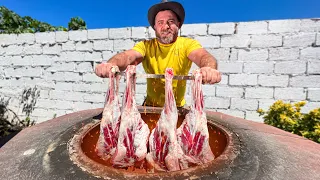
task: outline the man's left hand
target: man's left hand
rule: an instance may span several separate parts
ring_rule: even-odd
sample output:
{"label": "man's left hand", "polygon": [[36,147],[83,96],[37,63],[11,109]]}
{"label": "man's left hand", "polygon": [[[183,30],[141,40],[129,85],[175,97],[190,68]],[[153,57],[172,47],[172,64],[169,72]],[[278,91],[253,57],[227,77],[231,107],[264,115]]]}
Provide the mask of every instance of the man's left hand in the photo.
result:
{"label": "man's left hand", "polygon": [[200,70],[202,74],[202,83],[205,84],[212,84],[219,83],[221,80],[221,75],[219,71],[210,67],[204,67],[200,68]]}

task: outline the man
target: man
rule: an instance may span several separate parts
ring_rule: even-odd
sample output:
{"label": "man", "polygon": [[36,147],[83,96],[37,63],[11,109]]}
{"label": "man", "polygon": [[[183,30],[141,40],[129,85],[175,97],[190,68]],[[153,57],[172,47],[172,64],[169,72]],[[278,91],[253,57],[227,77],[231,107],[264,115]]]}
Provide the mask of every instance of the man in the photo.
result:
{"label": "man", "polygon": [[[152,28],[155,30],[156,38],[139,42],[131,49],[115,55],[107,62],[98,65],[95,70],[96,75],[100,77],[108,77],[109,72],[114,65],[118,66],[121,71],[125,70],[128,65],[136,65],[142,62],[142,64],[146,73],[155,74],[164,74],[166,68],[171,67],[174,71],[174,75],[187,75],[193,62],[198,66],[199,66],[203,76],[203,83],[213,84],[221,81],[221,76],[217,68],[216,59],[203,48],[198,41],[188,38],[182,37],[178,37],[178,31],[181,27],[184,21],[185,15],[184,9],[180,3],[176,2],[162,2],[151,7],[148,12],[148,20]],[[165,79],[147,79],[147,96],[145,100],[145,105],[150,106],[163,106],[165,92],[164,88],[165,84]],[[180,107],[184,106],[186,102],[184,96],[186,89],[186,80],[174,80],[172,85],[177,106]]]}

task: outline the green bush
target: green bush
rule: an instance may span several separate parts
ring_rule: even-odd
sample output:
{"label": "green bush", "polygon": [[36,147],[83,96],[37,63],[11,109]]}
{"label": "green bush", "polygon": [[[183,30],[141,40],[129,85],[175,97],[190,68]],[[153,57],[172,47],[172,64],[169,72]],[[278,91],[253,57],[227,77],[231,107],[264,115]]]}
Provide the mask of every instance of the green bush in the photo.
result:
{"label": "green bush", "polygon": [[13,33],[17,34],[22,33],[32,33],[41,32],[58,31],[79,30],[86,29],[86,25],[85,21],[78,17],[74,18],[71,18],[67,28],[60,26],[53,26],[45,22],[42,22],[32,18],[30,16],[26,16],[22,17],[14,12],[3,6],[0,6],[0,34],[8,34]]}
{"label": "green bush", "polygon": [[281,129],[290,132],[304,137],[316,142],[320,143],[320,108],[315,109],[306,114],[301,113],[301,108],[307,103],[303,101],[291,104],[292,103],[285,103],[281,100],[277,100],[272,106],[271,105],[268,111],[265,111],[261,109],[257,109],[260,116],[263,116],[264,123]]}

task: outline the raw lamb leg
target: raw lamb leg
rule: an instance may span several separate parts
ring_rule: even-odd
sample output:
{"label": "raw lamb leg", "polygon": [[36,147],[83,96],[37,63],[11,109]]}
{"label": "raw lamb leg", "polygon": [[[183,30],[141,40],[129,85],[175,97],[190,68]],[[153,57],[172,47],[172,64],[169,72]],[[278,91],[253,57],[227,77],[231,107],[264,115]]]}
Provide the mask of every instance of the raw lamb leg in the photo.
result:
{"label": "raw lamb leg", "polygon": [[203,109],[204,109],[204,102],[202,88],[202,75],[199,69],[194,74],[195,78],[192,82],[192,100],[191,109],[189,113],[187,114],[185,119],[182,124],[177,131],[177,135],[178,141],[181,146],[183,150],[184,154],[193,159],[193,163],[199,164],[203,164],[211,161],[214,159],[214,155],[211,150],[209,144],[209,135],[208,131],[206,114]]}
{"label": "raw lamb leg", "polygon": [[[120,76],[115,76],[115,72],[110,72],[109,77],[109,87],[106,95],[106,99],[102,115],[102,117],[100,125],[100,133],[99,138],[96,145],[96,149],[98,156],[99,156],[103,159],[108,159],[114,154],[117,143],[118,137],[118,131],[120,123],[120,106],[118,92],[119,82]],[[115,71],[119,71],[117,67],[113,67]]]}
{"label": "raw lamb leg", "polygon": [[149,138],[149,152],[146,158],[148,162],[151,167],[151,173],[155,169],[159,171],[175,171],[186,168],[187,161],[180,146],[177,141],[176,130],[177,130],[176,125],[177,127],[178,114],[172,88],[173,68],[167,68],[165,74],[165,103],[164,108],[158,121],[155,128],[153,129]]}
{"label": "raw lamb leg", "polygon": [[136,105],[135,98],[135,78],[134,76],[136,71],[135,66],[129,65],[126,70],[126,87],[123,99],[121,114],[121,121],[119,131],[119,136],[116,151],[112,159],[112,162],[115,167],[126,167],[133,166],[135,162],[141,161],[145,159],[147,152],[147,142],[150,131],[147,124],[143,121],[139,112]]}

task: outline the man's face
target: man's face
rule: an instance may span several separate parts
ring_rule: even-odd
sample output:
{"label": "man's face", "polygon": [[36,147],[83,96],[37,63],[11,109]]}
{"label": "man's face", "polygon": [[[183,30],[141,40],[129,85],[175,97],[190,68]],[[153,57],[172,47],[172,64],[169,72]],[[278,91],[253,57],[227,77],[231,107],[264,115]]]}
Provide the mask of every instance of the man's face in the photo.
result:
{"label": "man's face", "polygon": [[155,23],[154,27],[157,39],[162,43],[164,44],[168,44],[173,43],[176,39],[178,35],[178,31],[180,23],[175,15],[176,14],[169,10],[164,10],[166,11],[161,11],[156,15],[155,19]]}

